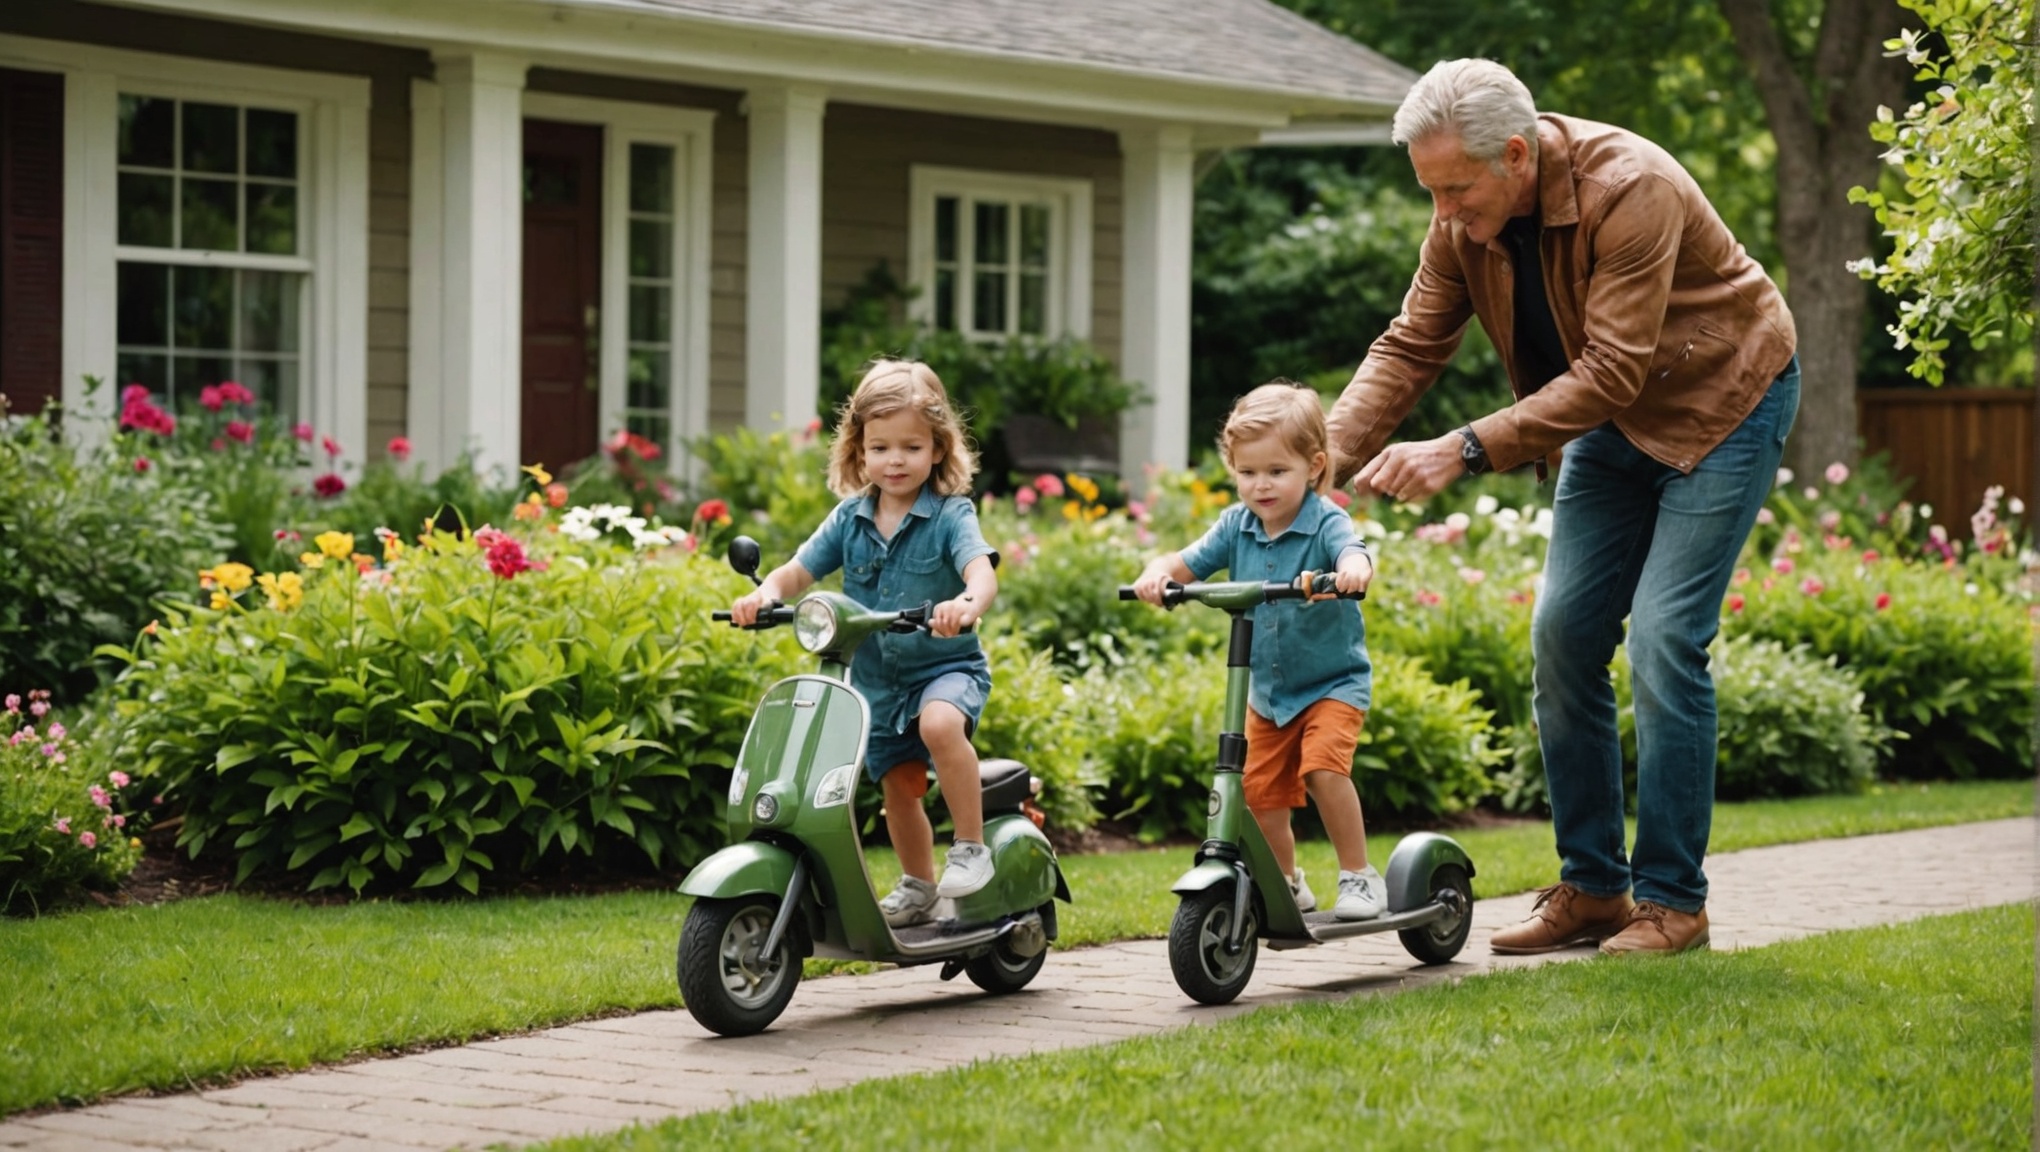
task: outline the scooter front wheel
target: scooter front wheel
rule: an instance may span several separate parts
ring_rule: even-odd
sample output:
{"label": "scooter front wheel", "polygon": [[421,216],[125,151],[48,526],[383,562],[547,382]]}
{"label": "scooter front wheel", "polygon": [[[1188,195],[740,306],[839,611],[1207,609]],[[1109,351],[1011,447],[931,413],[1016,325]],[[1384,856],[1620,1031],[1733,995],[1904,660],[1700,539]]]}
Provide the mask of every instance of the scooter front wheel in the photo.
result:
{"label": "scooter front wheel", "polygon": [[1258,952],[1258,920],[1249,904],[1237,951],[1229,946],[1234,920],[1234,892],[1228,887],[1213,887],[1183,895],[1170,927],[1168,950],[1172,971],[1180,988],[1194,1000],[1207,1005],[1224,1005],[1236,999],[1252,975]]}
{"label": "scooter front wheel", "polygon": [[801,960],[789,931],[771,955],[762,951],[776,915],[778,900],[755,895],[730,899],[698,899],[687,916],[680,939],[677,963],[678,983],[686,1008],[703,1027],[724,1036],[752,1035],[765,1029],[786,1009],[801,976]]}

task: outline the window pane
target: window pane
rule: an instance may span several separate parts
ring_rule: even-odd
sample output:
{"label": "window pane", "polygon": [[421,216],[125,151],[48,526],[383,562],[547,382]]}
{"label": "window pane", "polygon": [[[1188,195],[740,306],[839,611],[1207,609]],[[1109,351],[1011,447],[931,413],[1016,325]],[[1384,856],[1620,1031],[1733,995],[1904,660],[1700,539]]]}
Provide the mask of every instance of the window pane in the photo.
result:
{"label": "window pane", "polygon": [[672,291],[670,287],[659,285],[632,285],[629,289],[629,308],[628,319],[629,339],[634,342],[667,343],[671,341],[672,307]]}
{"label": "window pane", "polygon": [[934,304],[935,324],[938,329],[953,330],[957,328],[956,305],[956,272],[951,269],[938,269],[935,275]]}
{"label": "window pane", "polygon": [[163,265],[123,262],[118,265],[117,344],[129,346],[166,347],[170,341],[168,320],[170,268]]}
{"label": "window pane", "polygon": [[1049,233],[1049,210],[1043,205],[1023,205],[1020,210],[1020,251],[1022,263],[1031,266],[1044,266],[1048,263]]}
{"label": "window pane", "polygon": [[649,440],[663,447],[667,444],[670,431],[670,422],[666,417],[631,412],[625,420],[628,430]]}
{"label": "window pane", "polygon": [[122,94],[119,99],[120,109],[118,164],[166,168],[172,167],[174,155],[175,101]]}
{"label": "window pane", "polygon": [[148,388],[158,398],[167,397],[168,391],[169,358],[167,354],[119,352],[117,362],[117,378],[123,387],[132,384],[140,384]]}
{"label": "window pane", "polygon": [[173,245],[173,197],[174,179],[169,176],[144,175],[124,172],[118,175],[118,243],[165,248]]}
{"label": "window pane", "polygon": [[974,227],[974,257],[977,263],[1003,265],[1009,260],[1008,228],[1009,206],[1003,203],[979,201],[975,206]]}
{"label": "window pane", "polygon": [[233,174],[239,171],[239,108],[232,106],[192,103],[182,105],[182,167],[189,171]]}
{"label": "window pane", "polygon": [[181,350],[226,350],[231,348],[234,269],[180,266],[171,269],[174,345]]}
{"label": "window pane", "polygon": [[256,394],[263,413],[276,415],[288,423],[295,419],[297,368],[295,361],[260,358],[241,358],[236,361],[234,379]]}
{"label": "window pane", "polygon": [[172,360],[171,404],[196,402],[202,388],[233,379],[232,361],[224,356],[190,356],[178,354]]}
{"label": "window pane", "polygon": [[251,183],[245,186],[247,233],[246,251],[269,254],[291,255],[296,253],[296,190],[295,186]]}
{"label": "window pane", "polygon": [[972,328],[979,332],[1003,332],[1006,328],[1006,274],[1000,271],[977,271],[973,275],[974,285]]}
{"label": "window pane", "polygon": [[669,146],[633,144],[630,150],[630,210],[634,212],[669,214],[673,213],[674,193],[674,149]]}
{"label": "window pane", "polygon": [[952,264],[958,257],[957,228],[957,216],[958,202],[956,197],[937,197],[935,218],[936,247],[935,260]]}
{"label": "window pane", "polygon": [[666,221],[633,219],[629,224],[629,270],[632,277],[660,279],[670,278],[672,273],[672,225]]}
{"label": "window pane", "polygon": [[295,273],[256,271],[241,271],[239,350],[259,352],[295,352],[298,347],[300,325],[298,308],[300,275]]}
{"label": "window pane", "polygon": [[297,174],[297,114],[290,112],[251,108],[247,110],[247,171],[249,175],[294,179]]}
{"label": "window pane", "polygon": [[1024,273],[1020,276],[1018,310],[1018,330],[1023,333],[1040,335],[1046,332],[1046,278],[1040,274]]}
{"label": "window pane", "polygon": [[663,351],[640,349],[632,349],[627,368],[626,406],[632,408],[665,410],[668,404],[669,388],[669,355]]}
{"label": "window pane", "polygon": [[179,248],[231,251],[240,249],[237,206],[238,188],[234,181],[204,180],[186,177],[181,182],[180,218],[181,227]]}

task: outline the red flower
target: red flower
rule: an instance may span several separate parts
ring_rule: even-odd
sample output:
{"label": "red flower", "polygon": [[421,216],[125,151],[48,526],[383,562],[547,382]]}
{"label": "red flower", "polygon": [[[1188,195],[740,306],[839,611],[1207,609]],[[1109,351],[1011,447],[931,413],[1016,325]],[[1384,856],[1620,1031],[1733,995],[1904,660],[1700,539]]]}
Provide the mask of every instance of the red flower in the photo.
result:
{"label": "red flower", "polygon": [[247,422],[236,420],[228,423],[226,427],[227,436],[243,444],[251,444],[255,436],[255,429],[253,425]]}
{"label": "red flower", "polygon": [[134,471],[139,474],[148,472],[152,466],[152,462],[146,457],[137,457],[133,462]]}
{"label": "red flower", "polygon": [[1874,604],[1876,610],[1881,611],[1888,609],[1892,601],[1891,595],[1887,592],[1881,592],[1875,597]]}
{"label": "red flower", "polygon": [[1341,509],[1348,509],[1352,502],[1352,497],[1342,490],[1335,489],[1330,493],[1329,500]]}
{"label": "red flower", "polygon": [[316,494],[322,498],[329,498],[337,496],[346,490],[347,485],[343,478],[336,473],[329,472],[314,479],[313,488]]}
{"label": "red flower", "polygon": [[730,514],[726,501],[719,499],[711,499],[701,503],[697,508],[693,518],[698,521],[713,522],[727,518]]}
{"label": "red flower", "polygon": [[476,542],[483,548],[486,562],[492,573],[508,581],[523,571],[542,570],[543,566],[530,562],[521,542],[504,532],[486,526],[475,533]]}
{"label": "red flower", "polygon": [[1862,560],[1866,565],[1875,563],[1882,557],[1877,549],[1866,549],[1862,555]]}
{"label": "red flower", "polygon": [[1825,584],[1817,578],[1809,577],[1802,581],[1800,588],[1801,592],[1809,596],[1817,597],[1825,591]]}
{"label": "red flower", "polygon": [[557,509],[565,506],[569,498],[569,489],[562,483],[555,482],[546,486],[544,493],[547,504],[552,508]]}
{"label": "red flower", "polygon": [[218,412],[223,408],[225,401],[218,387],[214,386],[206,386],[201,389],[199,401],[200,405],[209,411]]}
{"label": "red flower", "polygon": [[1037,477],[1034,486],[1041,495],[1052,499],[1062,497],[1065,493],[1065,488],[1061,479],[1053,474],[1044,473]]}
{"label": "red flower", "polygon": [[123,390],[123,405],[119,420],[119,426],[124,429],[131,428],[167,436],[174,434],[175,420],[166,412],[154,405],[145,386],[134,384]]}
{"label": "red flower", "polygon": [[310,443],[314,437],[313,427],[307,423],[297,423],[293,429],[293,436],[302,443]]}
{"label": "red flower", "polygon": [[322,448],[329,457],[337,458],[342,452],[341,446],[330,436],[322,437]]}
{"label": "red flower", "polygon": [[1740,613],[1744,608],[1746,604],[1745,597],[1740,594],[1732,594],[1728,599],[1728,607],[1731,613]]}
{"label": "red flower", "polygon": [[210,443],[210,450],[214,452],[220,452],[225,450],[226,446],[226,442],[224,438],[216,437]]}
{"label": "red flower", "polygon": [[251,391],[234,381],[225,381],[218,385],[216,391],[222,401],[239,405],[251,405],[256,403],[256,398]]}
{"label": "red flower", "polygon": [[412,444],[405,436],[393,437],[387,444],[387,454],[401,463],[408,461],[412,453]]}

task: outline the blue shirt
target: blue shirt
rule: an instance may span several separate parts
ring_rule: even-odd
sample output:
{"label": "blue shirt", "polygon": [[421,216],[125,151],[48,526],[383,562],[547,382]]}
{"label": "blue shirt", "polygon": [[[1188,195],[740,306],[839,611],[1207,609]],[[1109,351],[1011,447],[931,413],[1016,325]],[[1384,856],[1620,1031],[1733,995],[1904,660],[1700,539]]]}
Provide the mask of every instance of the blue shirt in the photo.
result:
{"label": "blue shirt", "polygon": [[[1360,602],[1287,600],[1259,605],[1246,614],[1254,621],[1249,706],[1280,727],[1288,724],[1309,705],[1330,697],[1366,711],[1371,701],[1371,669]],[[1179,554],[1199,582],[1224,569],[1231,580],[1292,581],[1303,571],[1334,571],[1340,558],[1352,550],[1371,555],[1346,512],[1313,492],[1308,492],[1292,524],[1271,540],[1259,518],[1243,504],[1230,505],[1206,534]]]}
{"label": "blue shirt", "polygon": [[[894,611],[954,599],[966,589],[962,570],[977,557],[997,555],[982,536],[973,502],[967,496],[939,496],[925,485],[889,540],[876,526],[877,493],[860,494],[844,499],[798,551],[794,560],[817,580],[841,568],[846,596],[873,610]],[[869,702],[874,734],[899,735],[918,712],[921,692],[937,676],[956,671],[973,677],[985,693],[990,685],[988,663],[975,632],[944,639],[923,631],[899,634],[881,633],[866,640],[852,657],[851,682]]]}

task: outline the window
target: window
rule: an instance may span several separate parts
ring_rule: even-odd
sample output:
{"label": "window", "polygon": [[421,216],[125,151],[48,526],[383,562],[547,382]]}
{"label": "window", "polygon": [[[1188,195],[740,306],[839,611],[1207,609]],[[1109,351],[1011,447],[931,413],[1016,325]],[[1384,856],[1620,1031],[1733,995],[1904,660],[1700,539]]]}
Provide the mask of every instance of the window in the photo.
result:
{"label": "window", "polygon": [[117,167],[117,377],[119,384],[142,383],[173,404],[195,397],[200,387],[232,379],[253,390],[269,411],[294,420],[298,412],[305,285],[313,266],[302,254],[300,113],[291,110],[181,99],[124,91],[118,96]]}
{"label": "window", "polygon": [[669,445],[672,431],[673,340],[675,297],[675,148],[671,145],[632,143],[629,148],[627,348],[624,417],[626,429],[664,447]]}
{"label": "window", "polygon": [[913,214],[910,261],[920,293],[916,300],[917,316],[936,327],[982,337],[1086,335],[1089,327],[1090,182],[918,167],[913,170]]}

